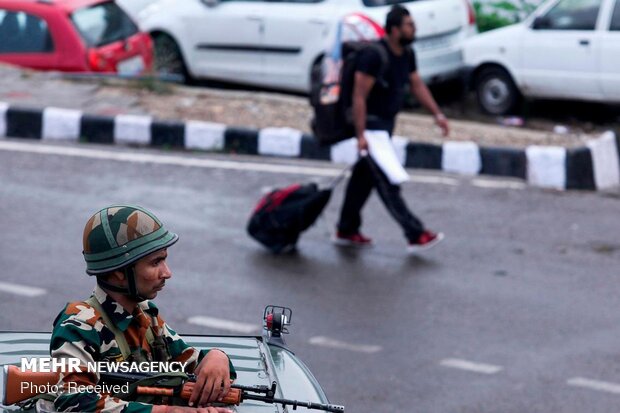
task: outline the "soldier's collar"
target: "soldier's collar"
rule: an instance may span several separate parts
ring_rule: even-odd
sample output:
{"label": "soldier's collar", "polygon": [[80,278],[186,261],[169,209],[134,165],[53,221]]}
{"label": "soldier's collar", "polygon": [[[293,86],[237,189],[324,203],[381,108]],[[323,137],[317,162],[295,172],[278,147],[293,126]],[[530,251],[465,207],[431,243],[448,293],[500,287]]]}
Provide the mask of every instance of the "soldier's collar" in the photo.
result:
{"label": "soldier's collar", "polygon": [[111,297],[97,284],[94,290],[94,296],[101,305],[102,309],[106,312],[106,314],[118,329],[123,332],[127,330],[134,317],[132,314],[125,310],[123,306]]}

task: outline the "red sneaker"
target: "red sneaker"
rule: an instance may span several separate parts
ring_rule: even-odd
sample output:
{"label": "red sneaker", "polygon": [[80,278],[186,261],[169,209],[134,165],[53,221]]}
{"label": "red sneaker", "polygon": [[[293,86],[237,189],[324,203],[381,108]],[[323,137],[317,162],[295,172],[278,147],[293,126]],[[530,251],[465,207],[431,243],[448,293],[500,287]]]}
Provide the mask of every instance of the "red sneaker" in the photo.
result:
{"label": "red sneaker", "polygon": [[420,236],[417,241],[409,243],[407,250],[409,253],[413,253],[426,250],[433,247],[443,240],[445,234],[441,233],[435,233],[426,229]]}
{"label": "red sneaker", "polygon": [[364,247],[372,245],[372,239],[367,237],[360,233],[349,235],[344,235],[337,231],[332,238],[333,243],[340,246],[345,246]]}

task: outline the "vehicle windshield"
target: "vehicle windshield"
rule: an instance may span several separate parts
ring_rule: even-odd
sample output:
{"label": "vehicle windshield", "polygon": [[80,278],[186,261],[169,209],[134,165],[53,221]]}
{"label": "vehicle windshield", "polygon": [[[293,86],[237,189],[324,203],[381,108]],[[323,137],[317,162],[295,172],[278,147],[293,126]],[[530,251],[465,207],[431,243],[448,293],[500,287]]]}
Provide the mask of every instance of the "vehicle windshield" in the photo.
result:
{"label": "vehicle windshield", "polygon": [[363,0],[364,5],[367,7],[373,7],[388,6],[397,4],[408,3],[416,0]]}
{"label": "vehicle windshield", "polygon": [[80,9],[76,11],[72,14],[71,18],[78,31],[88,46],[93,47],[101,46],[121,40],[125,39],[135,34],[139,31],[137,27],[130,18],[118,5],[113,2],[106,2],[89,7]]}

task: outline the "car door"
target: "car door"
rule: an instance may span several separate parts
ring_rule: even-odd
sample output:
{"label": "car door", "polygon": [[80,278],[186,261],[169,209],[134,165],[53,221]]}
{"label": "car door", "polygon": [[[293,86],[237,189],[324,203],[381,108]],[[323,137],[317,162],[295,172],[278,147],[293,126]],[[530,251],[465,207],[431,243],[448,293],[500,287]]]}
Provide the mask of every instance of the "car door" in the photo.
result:
{"label": "car door", "polygon": [[602,40],[601,61],[601,71],[600,78],[601,86],[605,99],[615,102],[620,102],[620,0],[616,0],[613,7],[608,31],[604,35]]}
{"label": "car door", "polygon": [[199,8],[195,9],[196,13],[185,16],[191,30],[188,31],[193,49],[194,62],[194,69],[197,75],[224,80],[244,82],[255,82],[261,78],[263,72],[261,51],[263,34],[263,24],[264,2],[257,0],[201,0]]}
{"label": "car door", "polygon": [[266,3],[265,14],[265,26],[263,50],[265,73],[265,81],[271,86],[297,90],[307,90],[309,82],[310,70],[313,60],[325,49],[325,43],[331,24],[337,17],[327,1],[317,0],[270,0]]}
{"label": "car door", "polygon": [[602,0],[560,0],[542,15],[536,18],[530,28],[524,32],[521,47],[521,66],[519,70],[525,94],[536,97],[599,99],[598,75],[601,40],[600,33],[597,29]]}
{"label": "car door", "polygon": [[35,69],[46,70],[58,69],[59,54],[54,45],[48,23],[45,19],[39,16],[21,11],[0,8],[0,54],[0,61]]}

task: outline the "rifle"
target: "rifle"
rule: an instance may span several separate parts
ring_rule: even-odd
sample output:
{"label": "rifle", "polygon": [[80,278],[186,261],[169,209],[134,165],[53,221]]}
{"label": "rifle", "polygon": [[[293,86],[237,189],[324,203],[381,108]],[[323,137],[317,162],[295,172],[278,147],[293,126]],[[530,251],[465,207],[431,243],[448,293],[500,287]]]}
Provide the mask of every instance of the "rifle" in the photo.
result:
{"label": "rifle", "polygon": [[[6,406],[20,403],[38,395],[35,389],[56,385],[60,378],[60,374],[55,372],[46,373],[38,372],[22,371],[16,366],[8,365],[4,367],[4,393],[1,404]],[[230,405],[239,405],[245,400],[253,400],[271,404],[279,404],[285,407],[291,405],[294,411],[299,407],[337,413],[345,412],[344,406],[278,398],[274,397],[278,384],[274,381],[270,386],[257,385],[251,386],[232,384],[230,390],[220,403]],[[195,385],[196,375],[188,374],[188,379],[182,384],[176,387],[136,386],[136,393],[143,395],[176,396],[188,401]],[[154,376],[147,373],[134,373],[100,372],[101,382],[120,382],[131,383]],[[33,385],[27,387],[32,391],[23,391],[22,383],[28,383]]]}

